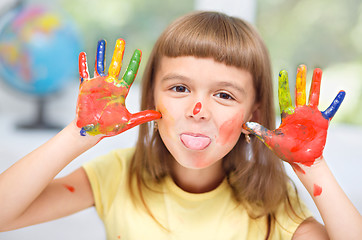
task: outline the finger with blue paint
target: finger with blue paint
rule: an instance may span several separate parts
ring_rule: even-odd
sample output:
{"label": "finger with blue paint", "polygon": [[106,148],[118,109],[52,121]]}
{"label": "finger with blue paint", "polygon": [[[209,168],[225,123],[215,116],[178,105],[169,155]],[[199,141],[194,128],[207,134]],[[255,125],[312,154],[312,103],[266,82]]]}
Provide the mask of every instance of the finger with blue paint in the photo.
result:
{"label": "finger with blue paint", "polygon": [[344,99],[346,94],[345,91],[341,90],[337,95],[331,104],[326,110],[322,112],[323,117],[328,120],[330,121],[334,116],[341,105]]}
{"label": "finger with blue paint", "polygon": [[94,77],[103,76],[105,76],[105,65],[106,47],[106,40],[102,39],[103,40],[99,40],[97,45],[97,49],[95,61],[95,68]]}

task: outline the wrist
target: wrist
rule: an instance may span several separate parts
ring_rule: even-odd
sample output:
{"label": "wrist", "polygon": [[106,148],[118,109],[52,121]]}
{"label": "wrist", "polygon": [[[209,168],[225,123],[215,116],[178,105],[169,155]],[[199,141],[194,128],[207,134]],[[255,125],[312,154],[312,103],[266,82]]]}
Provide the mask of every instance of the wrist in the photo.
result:
{"label": "wrist", "polygon": [[320,158],[316,159],[316,161],[310,166],[300,166],[299,164],[300,168],[304,171],[295,171],[298,177],[310,194],[310,195],[315,197],[320,195],[322,190],[329,182],[332,175],[328,166],[322,155]]}
{"label": "wrist", "polygon": [[83,135],[81,133],[81,128],[78,127],[76,123],[76,120],[74,120],[64,129],[67,130],[68,130],[72,137],[73,138],[82,144],[84,144],[87,146],[91,147],[97,144],[104,136],[102,135],[91,135],[87,134]]}

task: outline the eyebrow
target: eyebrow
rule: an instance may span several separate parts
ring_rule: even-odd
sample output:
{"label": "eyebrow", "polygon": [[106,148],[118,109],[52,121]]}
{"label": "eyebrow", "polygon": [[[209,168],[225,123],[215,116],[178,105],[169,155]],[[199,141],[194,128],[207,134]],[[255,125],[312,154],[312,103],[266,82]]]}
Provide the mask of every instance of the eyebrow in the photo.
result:
{"label": "eyebrow", "polygon": [[170,74],[168,74],[161,79],[162,82],[167,81],[173,80],[177,79],[182,80],[190,81],[191,79],[183,75],[172,73]]}
{"label": "eyebrow", "polygon": [[[247,94],[246,90],[244,88],[240,87],[237,85],[230,82],[224,81],[220,81],[216,83],[218,87],[229,87],[233,88],[239,92],[244,96],[248,95]],[[183,75],[178,74],[174,73],[169,73],[171,74],[168,74],[161,79],[162,82],[166,81],[177,80],[175,79],[186,81],[191,81],[191,79]]]}

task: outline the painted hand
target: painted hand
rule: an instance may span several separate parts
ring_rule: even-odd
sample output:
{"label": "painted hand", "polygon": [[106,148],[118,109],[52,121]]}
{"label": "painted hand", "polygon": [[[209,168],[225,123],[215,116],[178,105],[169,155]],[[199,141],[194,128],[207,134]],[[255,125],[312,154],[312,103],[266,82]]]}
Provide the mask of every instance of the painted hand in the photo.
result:
{"label": "painted hand", "polygon": [[306,67],[302,64],[298,69],[297,73],[295,94],[296,92],[296,106],[293,108],[289,88],[288,76],[285,70],[281,71],[279,75],[279,82],[278,95],[282,122],[278,129],[270,131],[257,123],[252,122],[248,122],[242,126],[250,132],[255,135],[262,141],[280,158],[285,161],[290,163],[294,168],[303,171],[298,165],[310,166],[314,164],[315,160],[322,156],[323,151],[326,141],[327,132],[330,121],[333,117],[343,101],[345,95],[345,91],[340,91],[330,106],[326,110],[321,113],[318,109],[322,71],[319,69],[314,69],[309,98],[309,102],[306,106]]}
{"label": "painted hand", "polygon": [[149,110],[143,111],[138,113],[132,114],[126,109],[125,102],[130,87],[135,79],[139,66],[142,54],[140,50],[135,50],[130,62],[121,80],[117,79],[121,69],[123,56],[126,42],[122,39],[118,39],[116,44],[111,63],[108,70],[108,75],[106,75],[104,70],[105,66],[105,60],[106,40],[101,40],[98,42],[95,66],[94,78],[90,79],[88,71],[86,56],[84,52],[80,53],[79,58],[80,87],[77,105],[77,126],[81,128],[81,135],[89,134],[90,135],[96,135],[101,134],[105,137],[117,135],[127,130],[140,124],[160,118],[161,114],[157,111]]}

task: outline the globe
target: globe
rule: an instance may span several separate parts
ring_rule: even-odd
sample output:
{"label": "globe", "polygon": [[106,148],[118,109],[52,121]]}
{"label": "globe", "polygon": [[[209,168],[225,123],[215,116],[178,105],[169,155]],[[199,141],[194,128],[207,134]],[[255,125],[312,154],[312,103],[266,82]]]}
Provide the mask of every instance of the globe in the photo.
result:
{"label": "globe", "polygon": [[7,84],[22,93],[39,96],[43,96],[48,95],[63,88],[69,80],[77,79],[77,60],[81,45],[72,21],[59,13],[52,11],[40,6],[21,6],[14,9],[1,18],[4,23],[0,33],[0,76]]}

